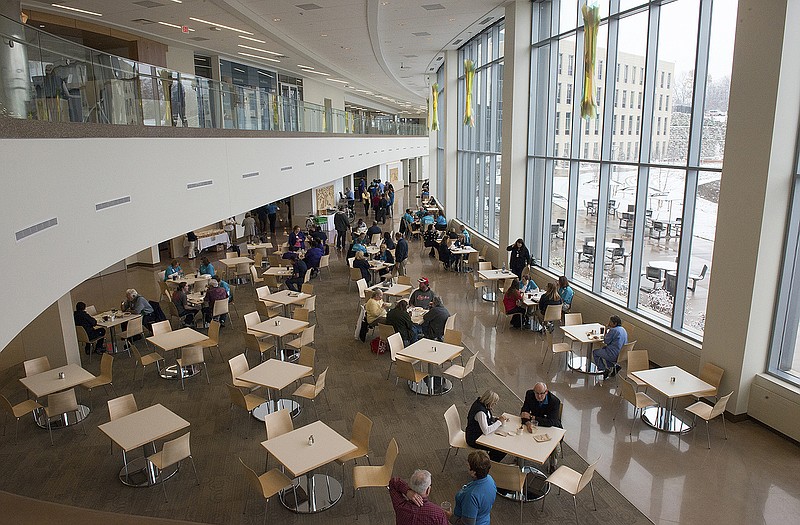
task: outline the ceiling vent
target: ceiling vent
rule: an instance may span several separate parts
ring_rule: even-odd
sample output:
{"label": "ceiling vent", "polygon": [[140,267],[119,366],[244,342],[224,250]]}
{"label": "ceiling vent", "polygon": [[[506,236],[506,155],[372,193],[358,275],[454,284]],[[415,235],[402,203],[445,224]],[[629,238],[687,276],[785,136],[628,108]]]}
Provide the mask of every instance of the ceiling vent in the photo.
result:
{"label": "ceiling vent", "polygon": [[310,3],[305,3],[307,4],[302,4],[296,5],[297,8],[308,11],[311,10],[322,9],[322,6],[320,6],[316,4]]}
{"label": "ceiling vent", "polygon": [[463,40],[464,39],[458,39],[452,42],[453,47],[454,46],[456,46],[460,44]]}
{"label": "ceiling vent", "polygon": [[479,25],[484,25],[493,20],[495,18],[492,16],[490,16],[478,22]]}
{"label": "ceiling vent", "polygon": [[142,25],[147,25],[154,24],[157,22],[148,19],[142,18],[138,18],[140,19],[135,19],[131,21],[131,22]]}
{"label": "ceiling vent", "polygon": [[406,58],[416,58],[419,56],[417,55],[414,54],[410,55],[402,55]]}
{"label": "ceiling vent", "polygon": [[413,36],[422,37],[430,36],[432,35],[428,32],[415,32],[411,34],[415,35]]}
{"label": "ceiling vent", "polygon": [[439,4],[429,4],[427,5],[422,5],[421,7],[429,11],[438,10],[442,10],[446,8],[443,5]]}
{"label": "ceiling vent", "polygon": [[198,36],[194,37],[190,37],[189,40],[200,42],[209,40],[209,38],[202,37]]}
{"label": "ceiling vent", "polygon": [[142,7],[149,8],[160,7],[165,5],[151,0],[140,0],[142,1],[132,2],[136,5],[138,5]]}

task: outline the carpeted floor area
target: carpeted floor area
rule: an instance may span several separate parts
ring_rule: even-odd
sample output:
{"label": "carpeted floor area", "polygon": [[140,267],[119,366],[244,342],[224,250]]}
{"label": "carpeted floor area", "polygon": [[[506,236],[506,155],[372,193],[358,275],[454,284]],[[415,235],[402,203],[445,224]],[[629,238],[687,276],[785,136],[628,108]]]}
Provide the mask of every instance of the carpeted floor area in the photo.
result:
{"label": "carpeted floor area", "polygon": [[[169,500],[165,502],[161,488],[135,489],[121,485],[117,476],[123,462],[118,448],[109,454],[109,440],[96,426],[109,420],[106,400],[114,395],[97,388],[90,396],[79,388],[79,396],[94,406],[84,428],[72,427],[55,433],[55,446],[50,446],[47,432],[34,426],[28,417],[20,424],[18,444],[13,442],[13,421],[0,444],[1,489],[31,498],[111,512],[218,524],[263,522],[262,501],[247,483],[237,457],[261,473],[266,453],[260,443],[265,437],[264,425],[236,407],[231,411],[225,383],[230,382],[227,359],[244,351],[242,315],[255,310],[253,286],[241,285],[234,292],[237,312],[221,333],[223,361],[209,358],[210,385],[201,374],[190,379],[182,392],[179,382],[160,379],[151,367],[142,383],[132,381],[134,361],[125,354],[117,354],[114,363],[114,385],[117,396],[133,392],[140,409],[159,402],[191,423],[191,445],[201,482],[197,487],[189,464],[165,484]],[[441,470],[449,447],[443,414],[449,406],[456,403],[463,422],[468,408],[457,383],[452,391],[442,397],[417,397],[404,385],[386,379],[390,356],[377,356],[353,336],[357,310],[357,291],[348,291],[346,266],[334,252],[331,258],[332,275],[314,279],[318,314],[316,341],[318,372],[328,367],[327,400],[318,399],[319,418],[341,434],[348,437],[355,414],[360,411],[373,420],[370,457],[373,464],[382,464],[388,441],[396,437],[400,451],[394,473],[406,478],[417,468],[426,468],[433,473],[432,501],[448,501],[469,478],[464,450]],[[276,498],[269,502],[268,523],[342,523],[387,524],[395,521],[388,493],[381,489],[365,489],[353,500],[350,465],[345,470],[345,496],[332,509],[315,515],[296,515],[284,508]],[[594,476],[597,511],[593,510],[590,491],[579,494],[577,502],[580,523],[649,523],[648,519],[598,475]],[[524,523],[559,523],[575,521],[571,495],[553,490],[544,503],[525,503]],[[87,283],[79,300],[104,304],[104,297],[91,297],[92,289],[124,290],[126,283],[154,287],[151,270],[136,269],[103,278],[106,283]],[[478,360],[475,373],[479,393],[490,388],[500,393],[500,410],[517,413],[522,402]],[[25,392],[18,380],[23,374],[21,365],[0,373],[0,391],[17,402],[25,398]],[[492,510],[493,523],[513,523],[519,520],[519,504],[499,497]],[[587,464],[565,445],[562,463],[583,472]],[[416,275],[425,263],[415,242],[410,275]],[[6,507],[0,522],[26,523],[24,516]],[[307,407],[294,422],[295,427],[313,422],[313,409]],[[469,402],[476,397],[471,378],[464,383]],[[322,470],[341,478],[340,466],[332,464]],[[99,373],[99,359],[84,366],[94,374]],[[468,319],[460,319],[461,329],[469,333]],[[258,356],[248,355],[251,366],[257,365]],[[251,503],[243,515],[246,498]],[[187,260],[183,268],[194,266]],[[291,385],[283,395],[292,393]],[[272,458],[270,468],[278,465]]]}

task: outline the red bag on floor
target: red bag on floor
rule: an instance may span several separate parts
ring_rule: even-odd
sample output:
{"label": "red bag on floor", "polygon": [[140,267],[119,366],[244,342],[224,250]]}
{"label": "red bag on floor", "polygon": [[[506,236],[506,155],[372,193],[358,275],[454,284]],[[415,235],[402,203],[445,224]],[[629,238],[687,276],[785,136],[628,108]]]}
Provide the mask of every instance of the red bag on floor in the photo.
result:
{"label": "red bag on floor", "polygon": [[372,353],[380,355],[387,351],[387,346],[386,342],[379,337],[374,337],[371,341],[370,345]]}

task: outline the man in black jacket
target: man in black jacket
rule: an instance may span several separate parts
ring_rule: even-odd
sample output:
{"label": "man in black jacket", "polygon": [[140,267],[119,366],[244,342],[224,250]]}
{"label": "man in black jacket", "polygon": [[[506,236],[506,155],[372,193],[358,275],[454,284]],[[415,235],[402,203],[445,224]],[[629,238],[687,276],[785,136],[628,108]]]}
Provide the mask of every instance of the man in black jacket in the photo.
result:
{"label": "man in black jacket", "polygon": [[341,207],[338,212],[334,216],[334,226],[337,234],[336,237],[336,246],[337,250],[344,250],[346,245],[347,240],[346,236],[350,226],[347,215]]}
{"label": "man in black jacket", "polygon": [[404,237],[401,233],[396,233],[395,236],[396,243],[395,256],[395,265],[397,270],[397,274],[401,276],[406,276],[406,265],[408,257],[408,253],[409,249],[408,244]]}
{"label": "man in black jacket", "polygon": [[[105,335],[106,330],[102,327],[98,327],[96,319],[86,312],[86,304],[83,302],[77,302],[74,314],[74,325],[83,327],[87,335],[90,340],[100,336]],[[95,349],[96,353],[102,353],[104,350],[104,339],[102,338],[97,341]],[[91,348],[88,344],[85,349],[85,353],[88,354],[91,352]]]}
{"label": "man in black jacket", "polygon": [[526,392],[525,400],[521,410],[521,414],[522,422],[528,426],[528,430],[532,430],[532,421],[534,418],[538,425],[544,427],[556,427],[563,428],[560,418],[561,402],[555,395],[548,391],[547,384],[540,382],[535,385],[533,389]]}

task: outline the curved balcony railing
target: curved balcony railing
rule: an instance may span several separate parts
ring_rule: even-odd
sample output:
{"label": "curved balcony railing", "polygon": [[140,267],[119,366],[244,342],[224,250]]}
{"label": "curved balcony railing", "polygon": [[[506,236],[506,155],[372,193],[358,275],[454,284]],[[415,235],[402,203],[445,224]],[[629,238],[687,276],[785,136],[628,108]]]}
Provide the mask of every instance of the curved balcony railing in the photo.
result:
{"label": "curved balcony railing", "polygon": [[16,118],[46,121],[105,123],[109,124],[254,130],[424,136],[428,133],[425,125],[405,122],[394,117],[370,117],[280,96],[264,89],[235,85],[143,63],[94,50],[0,16],[0,63],[5,79],[0,94],[0,114]]}

